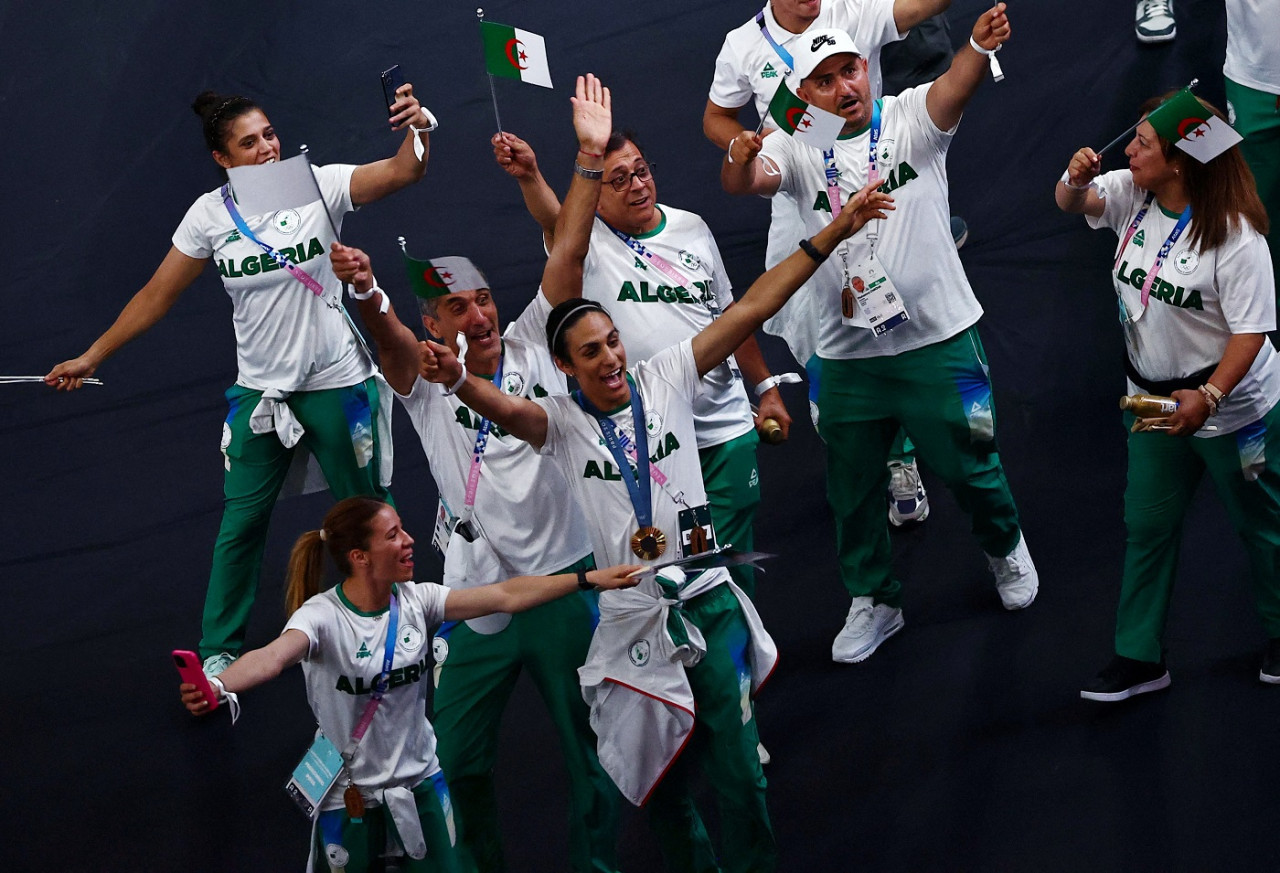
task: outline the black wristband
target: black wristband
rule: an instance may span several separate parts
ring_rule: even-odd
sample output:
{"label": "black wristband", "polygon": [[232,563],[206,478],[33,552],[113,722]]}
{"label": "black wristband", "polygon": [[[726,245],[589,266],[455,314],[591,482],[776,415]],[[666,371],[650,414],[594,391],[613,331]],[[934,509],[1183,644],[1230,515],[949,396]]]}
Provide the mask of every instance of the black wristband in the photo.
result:
{"label": "black wristband", "polygon": [[819,252],[809,239],[801,239],[799,243],[799,248],[817,263],[821,264],[829,257]]}
{"label": "black wristband", "polygon": [[587,577],[587,570],[579,568],[577,572],[578,583],[577,586],[580,590],[587,591],[597,590],[597,586],[590,582]]}

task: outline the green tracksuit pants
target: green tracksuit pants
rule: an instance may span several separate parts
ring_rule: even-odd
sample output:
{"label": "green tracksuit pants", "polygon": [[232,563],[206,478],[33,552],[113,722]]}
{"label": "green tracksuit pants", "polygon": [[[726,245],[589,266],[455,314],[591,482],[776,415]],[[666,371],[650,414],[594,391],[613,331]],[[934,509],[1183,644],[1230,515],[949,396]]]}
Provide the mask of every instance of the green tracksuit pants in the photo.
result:
{"label": "green tracksuit pants", "polygon": [[1267,237],[1278,294],[1280,294],[1280,95],[1252,89],[1226,78],[1225,90],[1235,130],[1245,138],[1240,148],[1255,177],[1258,192],[1270,218],[1271,230]]}
{"label": "green tracksuit pants", "polygon": [[[685,669],[696,701],[696,722],[689,744],[653,792],[647,804],[651,823],[672,873],[765,873],[777,867],[777,850],[765,798],[766,782],[757,752],[758,735],[749,697],[751,675],[748,628],[735,595],[723,584],[682,604],[683,619],[697,627],[706,639],[707,654],[695,667]],[[722,848],[718,859],[693,798],[691,782],[700,768],[717,797]]]}
{"label": "green tracksuit pants", "polygon": [[[1280,639],[1280,409],[1277,405],[1260,421],[1232,433],[1207,438],[1174,436],[1150,432],[1128,434],[1128,477],[1124,500],[1127,541],[1115,639],[1116,653],[1137,660],[1157,663],[1162,657],[1162,637],[1176,574],[1184,515],[1201,478],[1207,471],[1249,556],[1257,606],[1267,637]],[[1126,415],[1126,427],[1134,419]]]}
{"label": "green tracksuit pants", "polygon": [[[201,658],[225,651],[237,655],[243,646],[250,611],[255,597],[271,513],[296,451],[283,446],[275,432],[256,434],[250,428],[249,419],[263,393],[236,385],[225,392],[230,408],[223,427],[224,481],[224,513],[215,546],[202,623]],[[365,495],[390,502],[390,493],[379,483],[378,385],[373,378],[351,387],[294,393],[285,401],[305,431],[299,445],[307,448],[318,460],[334,499]]]}
{"label": "green tracksuit pants", "polygon": [[[754,549],[753,523],[760,500],[759,476],[756,455],[759,438],[757,432],[752,430],[725,443],[699,450],[700,464],[718,544],[732,544],[737,550],[750,551]],[[729,570],[735,583],[750,597],[754,599],[755,585],[754,567],[740,565]]]}
{"label": "green tracksuit pants", "polygon": [[[433,647],[437,660],[432,722],[438,738],[438,751],[460,825],[462,845],[481,873],[506,871],[494,786],[494,770],[501,717],[521,669],[527,669],[556,725],[570,783],[569,835],[570,857],[564,867],[577,873],[617,870],[616,847],[620,794],[597,760],[595,735],[589,724],[589,710],[581,694],[577,670],[584,663],[598,616],[595,592],[576,593],[511,617],[510,625],[496,634],[479,634],[464,623],[446,624],[438,631]],[[589,557],[560,573],[595,566]]]}
{"label": "green tracksuit pants", "polygon": [[914,443],[918,457],[945,482],[971,520],[973,533],[986,555],[1002,558],[1014,551],[1020,536],[1017,511],[996,449],[994,411],[987,362],[976,329],[972,327],[949,339],[899,355],[849,360],[823,359],[819,406],[819,431],[826,444],[828,460],[828,499],[835,517],[838,555],[842,581],[852,596],[872,596],[877,603],[900,606],[901,586],[892,573],[892,557],[884,505],[889,476],[885,464],[899,428],[904,429]]}

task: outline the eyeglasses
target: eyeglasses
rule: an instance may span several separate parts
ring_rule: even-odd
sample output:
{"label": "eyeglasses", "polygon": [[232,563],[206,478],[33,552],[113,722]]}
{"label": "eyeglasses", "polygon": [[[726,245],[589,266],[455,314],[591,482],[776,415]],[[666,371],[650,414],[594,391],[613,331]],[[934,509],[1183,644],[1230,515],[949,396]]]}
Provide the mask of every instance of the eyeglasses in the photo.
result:
{"label": "eyeglasses", "polygon": [[606,182],[617,192],[623,192],[629,188],[633,177],[642,182],[648,182],[652,177],[652,173],[657,164],[652,163],[644,163],[631,172],[611,178]]}

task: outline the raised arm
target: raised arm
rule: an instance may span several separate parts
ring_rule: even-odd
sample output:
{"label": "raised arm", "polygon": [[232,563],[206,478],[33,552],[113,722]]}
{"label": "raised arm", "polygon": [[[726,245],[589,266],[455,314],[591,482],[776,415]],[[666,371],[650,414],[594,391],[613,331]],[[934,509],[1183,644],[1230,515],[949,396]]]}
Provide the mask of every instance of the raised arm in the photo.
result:
{"label": "raised arm", "polygon": [[757,158],[763,145],[763,135],[745,130],[730,142],[725,156],[722,160],[721,173],[722,186],[727,193],[738,195],[753,194],[770,197],[777,193],[782,179],[777,167],[770,158]]}
{"label": "raised arm", "polygon": [[509,175],[517,180],[527,209],[543,231],[545,246],[549,252],[554,248],[556,222],[560,209],[560,201],[540,172],[534,151],[528,143],[513,134],[502,132],[494,135],[491,141],[496,162]]}
{"label": "raised arm", "polygon": [[727,150],[731,141],[743,131],[744,127],[738,119],[742,108],[722,107],[709,99],[704,109],[703,122],[703,130],[708,139],[722,150]]}
{"label": "raised arm", "polygon": [[538,404],[525,398],[503,393],[488,380],[470,376],[451,349],[434,341],[420,344],[421,358],[420,374],[428,381],[449,387],[458,386],[452,390],[467,407],[496,423],[508,432],[538,449],[545,443],[548,423],[546,411]]}
{"label": "raised arm", "polygon": [[893,7],[893,14],[895,25],[899,33],[904,33],[918,25],[926,19],[942,13],[950,7],[952,0],[894,0]]}
{"label": "raised arm", "polygon": [[692,348],[699,375],[704,375],[722,362],[768,318],[777,312],[800,286],[804,284],[840,243],[854,234],[870,219],[886,217],[885,211],[892,210],[893,197],[874,188],[875,183],[869,183],[854,195],[833,221],[809,241],[822,260],[816,260],[803,250],[799,250],[758,278],[739,301],[725,311],[722,316],[695,336],[692,342]]}
{"label": "raised arm", "polygon": [[[499,612],[512,614],[525,611],[576,591],[581,585],[577,574],[559,574],[551,576],[530,576],[514,577],[501,582],[465,589],[450,589],[445,604],[444,618],[448,621],[459,621]],[[634,587],[639,580],[628,575],[642,568],[641,565],[619,565],[612,567],[588,571],[584,574],[587,584],[599,590],[609,590]]]}
{"label": "raised arm", "polygon": [[81,387],[83,379],[91,376],[101,364],[121,347],[150,328],[164,316],[183,291],[199,276],[207,260],[188,257],[175,247],[171,248],[149,281],[131,298],[110,328],[105,332],[79,357],[57,364],[44,378],[44,383],[63,391],[75,390]]}
{"label": "raised arm", "polygon": [[[933,83],[926,97],[926,107],[931,120],[941,130],[951,130],[959,121],[967,104],[990,70],[988,58],[966,43],[956,53],[948,70]],[[1011,33],[1005,3],[1000,2],[979,17],[972,30],[972,40],[987,50],[993,50],[1008,40]]]}
{"label": "raised arm", "polygon": [[[307,654],[311,642],[304,632],[294,629],[288,629],[267,646],[248,652],[238,658],[217,677],[228,692],[239,693],[262,684],[276,677],[286,669],[300,662]],[[209,712],[209,703],[195,685],[183,682],[180,686],[181,701],[191,713],[201,715]]]}
{"label": "raised arm", "polygon": [[[381,369],[390,386],[401,395],[407,395],[411,392],[418,373],[420,360],[419,343],[414,332],[399,319],[389,299],[386,299],[386,312],[381,312],[382,295],[375,294],[367,299],[357,301],[357,308],[376,346]],[[365,294],[374,287],[375,281],[369,257],[361,250],[334,242],[331,247],[330,257],[336,277],[345,284],[350,284],[359,294]]]}
{"label": "raised arm", "polygon": [[[429,120],[412,92],[412,85],[407,83],[396,89],[397,101],[391,105],[390,127],[395,131],[405,130],[406,134],[396,154],[391,157],[357,167],[351,177],[350,190],[353,205],[360,206],[376,201],[420,180],[424,174],[429,153],[429,133],[417,133],[413,128],[423,129],[429,126]],[[415,155],[414,140],[420,136],[424,150],[421,160]]]}
{"label": "raised arm", "polygon": [[1067,172],[1067,182],[1059,180],[1055,188],[1055,200],[1061,211],[1078,214],[1082,213],[1095,218],[1103,216],[1106,204],[1105,199],[1099,196],[1093,181],[1100,173],[1100,157],[1091,148],[1085,147],[1076,152],[1069,164]]}
{"label": "raised arm", "polygon": [[563,206],[560,210],[554,233],[556,244],[551,250],[543,274],[542,285],[543,293],[553,307],[566,300],[581,296],[584,263],[589,251],[592,225],[600,191],[604,160],[603,156],[612,128],[610,91],[591,73],[577,78],[575,96],[571,98],[573,109],[573,122],[579,145],[574,174]]}

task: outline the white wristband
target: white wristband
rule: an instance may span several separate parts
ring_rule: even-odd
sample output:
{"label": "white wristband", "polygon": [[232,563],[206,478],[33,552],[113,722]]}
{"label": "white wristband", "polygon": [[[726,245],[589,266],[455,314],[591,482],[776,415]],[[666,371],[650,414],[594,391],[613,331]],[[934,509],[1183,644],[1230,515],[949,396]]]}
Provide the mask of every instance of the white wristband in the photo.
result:
{"label": "white wristband", "polygon": [[378,285],[374,277],[372,286],[369,291],[363,293],[357,292],[354,285],[348,287],[348,296],[358,301],[363,301],[368,300],[376,294],[381,295],[379,310],[379,314],[386,314],[389,309],[389,299],[385,292]]}
{"label": "white wristband", "polygon": [[796,384],[802,381],[801,377],[792,371],[784,374],[773,375],[763,380],[755,386],[754,391],[755,395],[759,397],[769,390],[781,384]]}
{"label": "white wristband", "polygon": [[232,723],[234,726],[240,715],[241,709],[237,694],[227,691],[221,680],[216,676],[207,677],[210,684],[219,694],[222,699],[227,703],[230,708]]}
{"label": "white wristband", "polygon": [[442,393],[447,396],[455,394],[465,383],[468,377],[468,374],[464,366],[461,375],[455,383],[447,387],[442,386]]}
{"label": "white wristband", "polygon": [[1064,172],[1060,180],[1068,188],[1072,190],[1085,191],[1097,188],[1096,182],[1092,180],[1087,184],[1082,186],[1075,185],[1070,182],[1069,170]]}
{"label": "white wristband", "polygon": [[985,56],[990,56],[1000,49],[1000,45],[993,49],[986,49],[977,43],[971,34],[969,38],[969,43],[972,49]]}
{"label": "white wristband", "polygon": [[735,164],[732,154],[732,149],[738,138],[741,134],[741,132],[733,138],[728,145],[727,154],[727,160],[729,164]]}
{"label": "white wristband", "polygon": [[421,128],[410,125],[410,129],[414,135],[414,147],[415,156],[420,163],[424,162],[425,148],[421,139],[422,134],[428,133],[437,129],[438,123],[434,115],[424,106],[420,104],[420,108],[427,120],[427,126]]}

